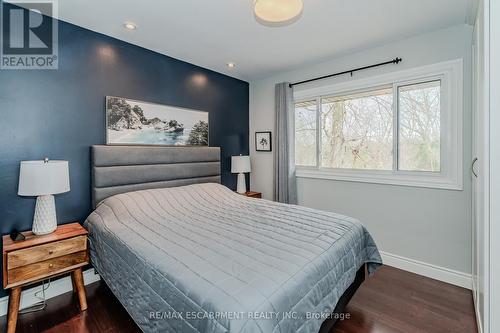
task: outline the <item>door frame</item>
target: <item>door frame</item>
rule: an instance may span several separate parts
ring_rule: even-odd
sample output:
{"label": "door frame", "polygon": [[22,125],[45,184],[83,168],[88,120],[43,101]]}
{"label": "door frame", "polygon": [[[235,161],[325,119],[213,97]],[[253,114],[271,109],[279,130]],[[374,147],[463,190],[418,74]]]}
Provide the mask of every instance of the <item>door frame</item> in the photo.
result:
{"label": "door frame", "polygon": [[500,63],[499,59],[500,55],[500,3],[496,0],[488,0],[489,23],[488,28],[489,60],[488,58],[489,70],[489,139],[489,168],[490,172],[489,177],[489,197],[490,201],[489,210],[489,299],[489,328],[490,332],[500,332],[500,224],[500,126]]}

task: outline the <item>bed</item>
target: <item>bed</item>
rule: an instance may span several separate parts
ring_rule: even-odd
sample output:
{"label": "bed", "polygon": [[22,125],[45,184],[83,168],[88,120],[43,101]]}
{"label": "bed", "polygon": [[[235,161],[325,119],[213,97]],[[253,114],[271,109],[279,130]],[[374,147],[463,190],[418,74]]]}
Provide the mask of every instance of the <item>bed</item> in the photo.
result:
{"label": "bed", "polygon": [[309,332],[328,331],[337,317],[333,313],[341,311],[364,278],[365,270],[371,275],[382,263],[375,243],[363,225],[353,218],[298,206],[251,198],[237,194],[220,184],[220,148],[109,146],[92,146],[93,193],[95,209],[84,223],[89,232],[91,260],[96,270],[141,329],[145,332]]}

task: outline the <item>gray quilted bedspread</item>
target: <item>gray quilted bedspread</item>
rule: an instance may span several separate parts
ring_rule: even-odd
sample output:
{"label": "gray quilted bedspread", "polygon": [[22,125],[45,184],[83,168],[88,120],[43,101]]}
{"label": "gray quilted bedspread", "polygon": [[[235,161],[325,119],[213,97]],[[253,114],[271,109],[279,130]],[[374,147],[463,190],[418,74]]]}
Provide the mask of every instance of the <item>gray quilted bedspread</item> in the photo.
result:
{"label": "gray quilted bedspread", "polygon": [[95,268],[143,331],[152,332],[317,332],[325,318],[334,308],[339,298],[353,281],[357,270],[366,262],[371,275],[382,262],[374,241],[363,225],[353,218],[294,205],[283,204],[241,196],[218,184],[198,184],[173,188],[146,190],[116,195],[101,202],[85,223],[90,235],[91,260]]}

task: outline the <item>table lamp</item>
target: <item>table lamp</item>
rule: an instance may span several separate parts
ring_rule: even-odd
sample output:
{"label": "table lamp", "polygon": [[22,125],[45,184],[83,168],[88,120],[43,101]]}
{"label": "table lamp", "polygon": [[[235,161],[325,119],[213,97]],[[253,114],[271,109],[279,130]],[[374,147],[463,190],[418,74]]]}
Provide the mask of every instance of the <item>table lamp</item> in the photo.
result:
{"label": "table lamp", "polygon": [[240,156],[232,156],[231,161],[231,173],[238,173],[237,184],[237,193],[244,194],[246,191],[246,181],[244,173],[251,172],[250,157],[246,156],[238,155]]}
{"label": "table lamp", "polygon": [[38,161],[21,161],[20,168],[18,195],[23,196],[37,196],[34,216],[33,221],[32,232],[37,235],[42,235],[52,233],[57,227],[57,222],[54,195],[70,191],[69,174],[68,161],[59,161],[46,159]]}

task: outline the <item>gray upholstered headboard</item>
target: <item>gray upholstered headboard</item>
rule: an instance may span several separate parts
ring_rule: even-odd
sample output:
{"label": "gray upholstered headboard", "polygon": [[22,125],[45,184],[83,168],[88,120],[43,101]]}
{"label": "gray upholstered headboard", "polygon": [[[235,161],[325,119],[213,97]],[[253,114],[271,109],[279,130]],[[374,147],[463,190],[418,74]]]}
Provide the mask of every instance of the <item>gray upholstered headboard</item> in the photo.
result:
{"label": "gray upholstered headboard", "polygon": [[96,145],[91,147],[92,191],[92,197],[94,209],[99,202],[108,197],[116,194],[145,189],[180,186],[198,183],[213,182],[220,183],[220,147],[167,147],[145,146],[114,146]]}

